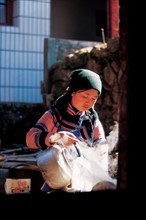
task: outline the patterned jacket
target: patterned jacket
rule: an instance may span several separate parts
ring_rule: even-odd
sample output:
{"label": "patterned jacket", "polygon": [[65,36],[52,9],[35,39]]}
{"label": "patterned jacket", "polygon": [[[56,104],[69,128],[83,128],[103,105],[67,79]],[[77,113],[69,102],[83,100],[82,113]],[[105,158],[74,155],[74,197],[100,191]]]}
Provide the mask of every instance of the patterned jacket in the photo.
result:
{"label": "patterned jacket", "polygon": [[[93,116],[90,111],[88,112],[80,112],[73,108],[69,102],[68,104],[64,114],[60,111],[59,110],[58,106],[54,106],[45,112],[42,116],[37,122],[34,127],[33,127],[27,132],[26,137],[26,143],[28,147],[36,149],[39,148],[46,149],[47,147],[45,144],[45,139],[48,133],[52,134],[53,133],[60,131],[67,131],[72,133],[80,140],[84,140],[91,144],[103,141],[105,141],[105,136],[103,127],[100,121],[97,116],[93,121]],[[62,109],[63,107],[63,102],[62,104]]]}

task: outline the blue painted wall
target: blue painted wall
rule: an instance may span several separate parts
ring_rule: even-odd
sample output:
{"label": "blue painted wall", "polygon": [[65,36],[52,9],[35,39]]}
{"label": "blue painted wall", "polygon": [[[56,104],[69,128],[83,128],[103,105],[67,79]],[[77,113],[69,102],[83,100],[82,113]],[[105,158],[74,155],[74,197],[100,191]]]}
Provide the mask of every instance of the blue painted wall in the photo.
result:
{"label": "blue painted wall", "polygon": [[44,54],[44,38],[50,37],[50,5],[51,0],[15,0],[13,7],[13,26],[0,26],[0,102],[11,102],[34,103],[41,103],[42,99],[40,89],[40,83],[43,78],[43,68],[44,62],[43,58]]}

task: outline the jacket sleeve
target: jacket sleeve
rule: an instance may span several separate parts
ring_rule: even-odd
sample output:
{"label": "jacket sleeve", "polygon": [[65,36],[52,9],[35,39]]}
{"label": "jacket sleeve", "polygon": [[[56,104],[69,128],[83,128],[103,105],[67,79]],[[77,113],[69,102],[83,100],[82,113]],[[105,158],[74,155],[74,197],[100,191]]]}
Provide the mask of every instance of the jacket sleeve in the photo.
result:
{"label": "jacket sleeve", "polygon": [[37,122],[34,127],[30,128],[26,135],[26,144],[29,148],[36,149],[40,149],[38,148],[45,149],[48,147],[45,143],[45,139],[48,134],[53,134],[58,129],[55,126],[53,114],[51,110],[47,110]]}

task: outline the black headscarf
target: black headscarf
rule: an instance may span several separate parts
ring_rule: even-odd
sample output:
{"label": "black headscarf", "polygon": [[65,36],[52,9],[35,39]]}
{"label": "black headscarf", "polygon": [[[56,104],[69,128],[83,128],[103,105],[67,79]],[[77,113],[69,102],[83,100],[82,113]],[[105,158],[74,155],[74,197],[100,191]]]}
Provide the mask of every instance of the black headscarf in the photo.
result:
{"label": "black headscarf", "polygon": [[79,69],[72,71],[72,72],[70,76],[70,80],[68,84],[68,86],[72,92],[80,90],[83,90],[94,89],[98,91],[100,96],[102,89],[102,83],[100,78],[98,74],[90,70],[86,69]]}

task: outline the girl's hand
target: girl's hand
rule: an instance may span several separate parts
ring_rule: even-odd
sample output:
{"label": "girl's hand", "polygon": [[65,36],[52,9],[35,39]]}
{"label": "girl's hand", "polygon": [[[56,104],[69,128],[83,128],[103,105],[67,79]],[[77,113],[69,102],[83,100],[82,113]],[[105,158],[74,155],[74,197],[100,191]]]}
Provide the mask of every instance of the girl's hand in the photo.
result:
{"label": "girl's hand", "polygon": [[70,132],[64,131],[59,131],[61,132],[57,132],[59,133],[61,138],[60,141],[61,141],[63,146],[68,146],[76,142],[80,142],[79,141],[76,137],[75,135]]}
{"label": "girl's hand", "polygon": [[79,142],[79,141],[74,134],[71,133],[66,131],[59,131],[61,132],[57,132],[51,135],[48,134],[48,137],[46,137],[46,143],[49,147],[50,146],[56,143],[60,144],[64,146],[69,146],[75,142]]}

